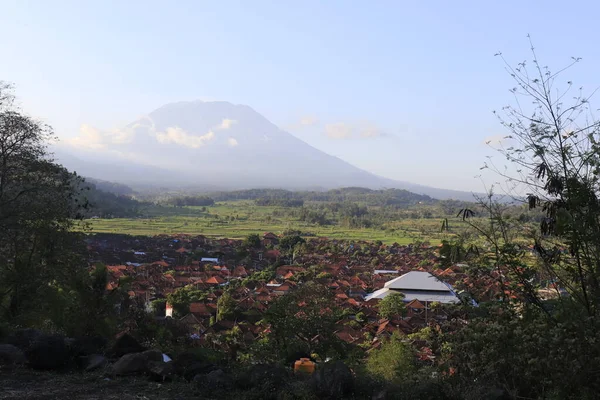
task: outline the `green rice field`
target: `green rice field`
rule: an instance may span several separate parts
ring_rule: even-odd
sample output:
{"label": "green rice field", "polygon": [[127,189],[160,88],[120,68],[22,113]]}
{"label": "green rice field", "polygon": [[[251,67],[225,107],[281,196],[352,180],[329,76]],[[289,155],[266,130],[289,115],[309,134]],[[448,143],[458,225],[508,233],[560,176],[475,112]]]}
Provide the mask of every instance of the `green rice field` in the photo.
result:
{"label": "green rice field", "polygon": [[[272,232],[278,234],[290,229],[301,231],[304,235],[342,239],[380,241],[387,243],[409,244],[417,240],[426,240],[433,244],[437,244],[449,234],[440,232],[441,218],[409,218],[391,221],[382,228],[351,228],[338,225],[320,225],[312,224],[289,217],[282,207],[256,206],[252,202],[239,201],[219,203],[210,207],[172,207],[162,208],[151,216],[136,218],[90,219],[85,221],[85,231],[93,233],[113,233],[137,235],[179,234],[202,235],[212,237],[235,238],[243,238],[250,234],[257,233]],[[457,222],[456,229],[460,229],[461,224]],[[81,224],[78,229],[84,229]]]}

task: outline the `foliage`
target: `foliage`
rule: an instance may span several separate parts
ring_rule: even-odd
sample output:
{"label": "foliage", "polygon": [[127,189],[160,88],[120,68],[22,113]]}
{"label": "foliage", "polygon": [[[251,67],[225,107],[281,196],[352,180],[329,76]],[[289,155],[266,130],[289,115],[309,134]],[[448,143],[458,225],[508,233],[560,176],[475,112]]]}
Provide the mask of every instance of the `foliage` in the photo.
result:
{"label": "foliage", "polygon": [[[492,192],[479,203],[488,219],[472,220],[472,214],[463,210],[462,219],[468,222],[484,250],[476,260],[477,267],[470,271],[470,290],[475,298],[487,302],[476,308],[462,306],[447,326],[438,347],[442,349],[446,366],[454,371],[453,387],[458,393],[481,392],[490,386],[498,388],[513,398],[591,399],[596,396],[600,379],[600,353],[596,345],[600,340],[597,318],[600,311],[600,225],[599,177],[600,155],[598,144],[600,124],[594,120],[587,97],[580,91],[571,95],[572,82],[568,80],[566,89],[559,89],[560,75],[580,59],[555,73],[540,65],[532,45],[533,67],[524,62],[514,68],[505,63],[516,85],[512,91],[517,99],[516,105],[504,107],[505,115],[500,117],[503,124],[510,132],[509,145],[498,149],[505,158],[516,166],[516,175],[510,175],[511,169],[498,168],[490,161],[484,166],[506,177],[514,189],[527,190],[526,204],[532,210],[542,209],[543,215],[537,230],[510,216],[505,206],[497,203]],[[517,238],[526,234],[533,252],[528,252]],[[526,104],[533,104],[531,109],[524,108]]]}
{"label": "foliage", "polygon": [[243,245],[246,248],[253,249],[257,249],[261,247],[261,240],[259,235],[257,234],[249,234],[245,239]]}
{"label": "foliage", "polygon": [[237,303],[236,302],[228,291],[226,291],[218,298],[217,305],[217,321],[223,320],[233,316],[235,309]]}
{"label": "foliage", "polygon": [[211,198],[207,196],[186,196],[182,197],[176,197],[169,200],[168,203],[173,205],[177,207],[190,206],[210,206],[214,205],[215,201]]}
{"label": "foliage", "polygon": [[45,144],[52,136],[51,128],[22,114],[14,105],[14,99],[9,87],[0,82],[0,319],[14,323],[27,324],[44,320],[51,306],[49,299],[57,297],[60,292],[73,290],[73,278],[83,266],[79,236],[71,231],[74,218],[82,216],[81,212],[87,205],[85,199],[80,200],[79,178],[53,162],[46,151]]}
{"label": "foliage", "polygon": [[294,247],[305,242],[305,239],[297,235],[294,235],[290,236],[285,236],[280,240],[279,245],[280,249],[281,249],[285,251],[291,251],[295,248]]}
{"label": "foliage", "polygon": [[375,378],[397,383],[409,379],[416,370],[414,362],[415,358],[413,349],[410,344],[403,342],[400,336],[395,333],[389,339],[381,344],[380,348],[372,350],[369,354],[366,364],[367,373]]}
{"label": "foliage", "polygon": [[380,316],[387,319],[391,318],[395,316],[405,314],[406,308],[404,301],[404,295],[401,293],[391,293],[381,300],[378,305],[378,311]]}
{"label": "foliage", "polygon": [[340,349],[341,344],[334,334],[335,326],[341,315],[341,310],[336,306],[331,292],[325,287],[314,282],[307,282],[299,288],[288,294],[282,296],[273,302],[265,314],[265,322],[270,325],[272,348],[282,357],[291,349],[297,349],[301,355],[308,356],[315,353],[324,359],[327,355]]}
{"label": "foliage", "polygon": [[187,286],[178,288],[174,291],[166,296],[167,302],[173,307],[174,317],[183,317],[189,313],[189,307],[192,302],[201,301],[206,294],[204,291],[195,289],[193,286]]}

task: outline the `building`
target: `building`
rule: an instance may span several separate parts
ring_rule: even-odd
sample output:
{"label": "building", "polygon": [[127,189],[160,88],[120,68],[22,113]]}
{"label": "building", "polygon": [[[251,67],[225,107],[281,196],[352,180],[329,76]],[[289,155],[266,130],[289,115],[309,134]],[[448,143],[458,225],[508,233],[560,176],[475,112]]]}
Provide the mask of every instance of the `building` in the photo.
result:
{"label": "building", "polygon": [[453,289],[450,285],[440,280],[428,272],[412,271],[385,283],[383,288],[376,291],[366,296],[365,300],[378,299],[382,299],[390,294],[395,292],[403,294],[405,302],[410,302],[415,299],[421,302],[458,303],[459,299]]}

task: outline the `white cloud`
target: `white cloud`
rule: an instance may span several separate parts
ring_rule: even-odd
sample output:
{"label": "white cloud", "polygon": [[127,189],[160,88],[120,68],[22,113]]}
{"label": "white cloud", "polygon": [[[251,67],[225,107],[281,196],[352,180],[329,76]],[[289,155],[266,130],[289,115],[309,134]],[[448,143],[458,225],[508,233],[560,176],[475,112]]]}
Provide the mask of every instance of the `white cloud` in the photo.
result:
{"label": "white cloud", "polygon": [[79,136],[66,140],[66,142],[72,146],[79,148],[86,148],[92,150],[98,150],[105,149],[110,145],[120,145],[130,143],[132,142],[135,135],[136,124],[132,127],[124,129],[113,129],[109,131],[102,131],[87,124],[82,124],[80,127],[80,131]]}
{"label": "white cloud", "polygon": [[232,119],[223,119],[220,125],[215,128],[216,129],[223,130],[230,129],[233,125],[237,123],[237,121]]}
{"label": "white cloud", "polygon": [[108,132],[107,134],[111,143],[116,144],[124,144],[131,143],[135,136],[135,129],[141,125],[137,124],[129,128],[123,129],[114,129]]}
{"label": "white cloud", "polygon": [[74,147],[85,149],[94,150],[100,150],[105,148],[106,146],[103,135],[99,130],[87,124],[82,124],[80,127],[80,135],[76,137],[66,140],[67,143]]}
{"label": "white cloud", "polygon": [[190,135],[182,129],[178,127],[168,127],[165,132],[157,132],[156,135],[158,142],[166,144],[176,144],[187,147],[194,148],[198,148],[203,146],[215,138],[215,134],[211,131],[204,135],[200,136]]}
{"label": "white cloud", "polygon": [[384,132],[379,128],[374,126],[370,126],[368,127],[362,128],[360,131],[360,137],[363,138],[377,138],[386,136],[385,132]]}
{"label": "white cloud", "polygon": [[353,135],[353,130],[352,126],[342,122],[338,123],[334,123],[325,125],[325,135],[332,139],[350,139]]}
{"label": "white cloud", "polygon": [[231,138],[228,138],[227,142],[230,147],[235,147],[239,145],[238,141],[234,138],[230,137]]}
{"label": "white cloud", "polygon": [[314,116],[312,116],[308,115],[310,116],[305,116],[301,118],[299,124],[302,126],[313,126],[319,123],[319,120]]}

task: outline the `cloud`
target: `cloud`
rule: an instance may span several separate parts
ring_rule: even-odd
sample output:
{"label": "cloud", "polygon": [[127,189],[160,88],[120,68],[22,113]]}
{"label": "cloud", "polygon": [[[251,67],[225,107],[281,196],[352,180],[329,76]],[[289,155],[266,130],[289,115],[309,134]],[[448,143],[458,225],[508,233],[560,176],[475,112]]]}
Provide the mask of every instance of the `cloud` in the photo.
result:
{"label": "cloud", "polygon": [[130,143],[132,142],[135,135],[135,130],[138,124],[124,129],[113,129],[109,131],[102,131],[87,124],[81,124],[80,129],[79,136],[65,141],[73,147],[92,150],[100,150],[105,149],[110,145],[120,145]]}
{"label": "cloud", "polygon": [[157,141],[164,144],[175,144],[192,148],[198,148],[203,146],[215,138],[215,134],[211,131],[204,135],[200,136],[190,135],[182,129],[178,127],[168,127],[165,132],[156,132],[156,137]]}
{"label": "cloud", "polygon": [[353,130],[352,126],[342,122],[338,123],[329,124],[325,125],[325,132],[324,132],[326,136],[332,139],[350,139],[353,135]]}
{"label": "cloud", "polygon": [[361,128],[360,131],[359,136],[366,139],[371,138],[377,138],[386,136],[388,135],[379,128],[375,126],[368,126],[370,127]]}
{"label": "cloud", "polygon": [[82,124],[80,127],[80,135],[76,137],[66,140],[67,143],[74,147],[85,149],[94,150],[100,150],[105,148],[106,146],[103,135],[99,130],[87,124]]}
{"label": "cloud", "polygon": [[135,129],[141,126],[140,124],[136,124],[131,127],[124,129],[114,129],[108,132],[107,135],[109,138],[110,143],[115,144],[124,144],[131,143],[135,136]]}
{"label": "cloud", "polygon": [[235,147],[239,145],[238,141],[234,138],[230,137],[231,138],[228,138],[227,142],[230,147]]}
{"label": "cloud", "polygon": [[308,115],[310,116],[305,116],[300,119],[299,124],[301,126],[313,126],[318,124],[319,122],[319,120],[314,116],[312,116]]}
{"label": "cloud", "polygon": [[219,125],[214,129],[225,130],[230,129],[233,125],[237,123],[237,121],[232,119],[223,119],[220,125]]}

